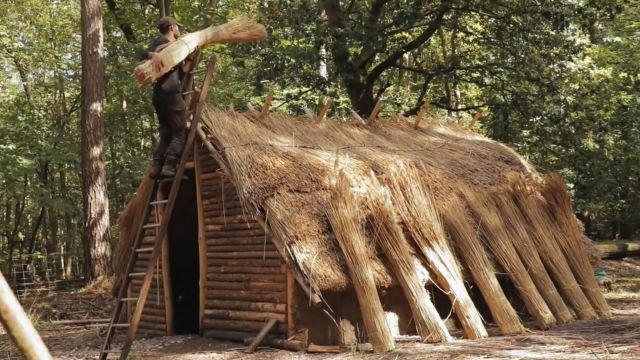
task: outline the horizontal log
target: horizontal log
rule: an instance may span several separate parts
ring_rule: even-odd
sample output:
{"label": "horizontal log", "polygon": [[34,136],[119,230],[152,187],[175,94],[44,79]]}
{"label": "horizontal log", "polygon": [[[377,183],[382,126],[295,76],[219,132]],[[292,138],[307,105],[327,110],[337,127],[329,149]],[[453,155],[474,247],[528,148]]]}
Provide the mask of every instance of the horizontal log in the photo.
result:
{"label": "horizontal log", "polygon": [[[259,332],[265,324],[265,322],[259,321],[228,320],[216,319],[211,319],[205,318],[203,321],[203,327],[207,329],[215,329],[234,330],[246,332]],[[274,330],[278,332],[286,332],[286,324],[280,324],[275,325]]]}
{"label": "horizontal log", "polygon": [[162,330],[150,329],[139,328],[136,337],[137,339],[142,338],[153,336],[164,336],[167,334],[166,329]]}
{"label": "horizontal log", "polygon": [[[239,237],[217,238],[210,238],[205,240],[206,246],[223,245],[250,245],[265,244],[265,236],[263,235],[261,236]],[[266,242],[267,244],[271,242],[267,236]]]}
{"label": "horizontal log", "polygon": [[279,283],[243,282],[230,282],[210,281],[206,281],[206,287],[212,289],[242,290],[267,291],[286,291],[286,283]]}
{"label": "horizontal log", "polygon": [[[202,181],[215,179],[218,180],[228,179],[227,175],[221,172],[213,172],[204,174],[203,173],[200,177],[201,182]],[[212,159],[212,161],[203,161],[199,164],[204,165],[211,165],[213,164],[218,165],[216,161]]]}
{"label": "horizontal log", "polygon": [[255,251],[277,251],[276,247],[270,242],[272,241],[267,240],[266,243],[254,245],[232,244],[234,245],[212,245],[206,247],[207,252],[231,252],[238,251],[236,252]]}
{"label": "horizontal log", "polygon": [[318,345],[311,343],[307,346],[307,347],[306,351],[310,353],[339,353],[343,352],[342,347],[333,345],[335,346]]}
{"label": "horizontal log", "polygon": [[248,222],[237,223],[233,224],[233,223],[222,224],[210,225],[205,220],[205,224],[203,227],[206,232],[232,231],[241,230],[260,230],[265,231],[261,224],[254,222],[246,221]]}
{"label": "horizontal log", "polygon": [[206,289],[206,299],[235,300],[247,300],[252,301],[263,302],[286,303],[286,292],[273,292],[269,293],[263,292],[263,293],[252,291],[228,290]]}
{"label": "horizontal log", "polygon": [[152,314],[145,313],[143,310],[143,313],[141,317],[142,321],[146,321],[144,322],[151,323],[166,324],[166,320],[165,316],[161,316]]}
{"label": "horizontal log", "polygon": [[52,324],[59,325],[83,325],[90,324],[103,323],[107,323],[107,325],[110,321],[110,319],[108,318],[95,318],[91,319],[81,319],[59,320],[55,320],[51,321]]}
{"label": "horizontal log", "polygon": [[205,217],[204,224],[211,225],[237,224],[258,223],[248,214],[242,214],[240,215],[223,216],[215,217]]}
{"label": "horizontal log", "polygon": [[249,218],[250,214],[246,211],[245,211],[241,208],[236,208],[232,209],[225,209],[224,211],[220,210],[216,211],[209,211],[211,212],[206,211],[203,213],[204,217],[222,217],[226,216],[243,215]]}
{"label": "horizontal log", "polygon": [[227,273],[240,274],[280,274],[284,273],[283,266],[271,267],[247,266],[210,266],[206,267],[208,272],[214,274],[216,273],[221,274]]}
{"label": "horizontal log", "polygon": [[218,231],[208,232],[206,225],[205,228],[205,234],[207,239],[216,238],[224,238],[241,237],[264,236],[265,234],[264,229],[254,230],[245,230],[223,231]]}
{"label": "horizontal log", "polygon": [[237,310],[257,311],[281,313],[286,313],[286,304],[282,304],[265,302],[244,301],[238,300],[221,300],[209,299],[205,301],[205,312],[214,309]]}
{"label": "horizontal log", "polygon": [[[297,340],[291,340],[276,338],[269,336],[261,341],[261,345],[276,348],[294,351],[301,351],[305,350],[305,345],[303,341]],[[245,339],[244,344],[247,345],[251,343],[254,338]]]}
{"label": "horizontal log", "polygon": [[212,258],[208,258],[207,262],[209,266],[240,266],[263,267],[280,267],[284,262],[280,259],[268,259],[264,260],[260,259],[228,259]]}
{"label": "horizontal log", "polygon": [[217,211],[221,211],[223,209],[229,209],[242,208],[242,203],[239,199],[235,199],[235,200],[226,201],[213,204],[205,204],[204,203],[203,208],[205,212]]}
{"label": "horizontal log", "polygon": [[159,323],[143,321],[141,318],[139,325],[140,330],[141,329],[145,329],[162,330],[166,331],[166,324],[164,323]]}
{"label": "horizontal log", "polygon": [[270,319],[274,319],[281,322],[285,322],[285,314],[279,313],[248,311],[229,310],[217,309],[208,309],[204,311],[205,319],[214,319],[237,320],[262,321],[266,321]]}
{"label": "horizontal log", "polygon": [[233,259],[277,259],[281,258],[280,254],[276,251],[237,251],[235,252],[207,252],[207,258]]}
{"label": "horizontal log", "polygon": [[150,303],[146,302],[143,311],[143,315],[152,315],[165,317],[166,315],[166,310],[164,306],[164,304]]}

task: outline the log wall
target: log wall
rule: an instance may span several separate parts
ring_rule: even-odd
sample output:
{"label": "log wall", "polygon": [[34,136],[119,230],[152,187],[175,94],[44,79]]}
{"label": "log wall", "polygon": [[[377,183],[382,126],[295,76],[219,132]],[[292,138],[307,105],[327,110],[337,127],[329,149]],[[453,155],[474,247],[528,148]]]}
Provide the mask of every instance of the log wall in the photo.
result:
{"label": "log wall", "polygon": [[278,321],[271,333],[286,336],[288,323],[287,308],[287,277],[285,264],[260,222],[250,216],[244,211],[236,189],[227,175],[222,172],[217,162],[203,148],[198,150],[195,164],[197,176],[198,206],[201,220],[200,224],[201,274],[205,275],[201,282],[202,305],[201,310],[201,333],[205,336],[225,338],[225,334],[234,334],[234,338],[229,340],[237,340],[239,333],[253,338],[272,317]]}

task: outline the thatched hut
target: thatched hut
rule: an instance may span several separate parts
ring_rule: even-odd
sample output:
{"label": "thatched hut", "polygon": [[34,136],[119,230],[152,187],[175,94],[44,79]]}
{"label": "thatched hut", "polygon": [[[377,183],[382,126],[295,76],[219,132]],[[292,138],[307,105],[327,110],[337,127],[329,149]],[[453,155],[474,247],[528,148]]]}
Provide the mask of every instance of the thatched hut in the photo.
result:
{"label": "thatched hut", "polygon": [[[190,332],[238,341],[255,335],[269,318],[278,320],[271,336],[327,345],[349,345],[369,341],[378,352],[392,349],[395,335],[417,335],[422,341],[439,342],[458,336],[477,338],[488,336],[484,324],[493,322],[504,335],[524,332],[523,320],[532,320],[536,327],[545,328],[575,320],[611,316],[596,282],[588,258],[590,245],[572,211],[570,200],[560,177],[541,178],[528,163],[510,148],[456,125],[443,125],[435,118],[414,129],[413,120],[401,117],[369,127],[360,121],[296,119],[280,113],[260,118],[208,108],[203,115],[204,129],[200,132],[187,173],[191,180],[183,182],[156,277],[143,314],[139,331],[157,335]],[[141,220],[144,194],[150,190],[149,181],[145,179],[120,219],[121,238],[116,252],[121,265],[127,260],[136,227]],[[148,264],[142,256],[135,269],[142,272]],[[134,282],[130,291],[134,296],[139,284]],[[454,321],[444,322],[450,313]]]}

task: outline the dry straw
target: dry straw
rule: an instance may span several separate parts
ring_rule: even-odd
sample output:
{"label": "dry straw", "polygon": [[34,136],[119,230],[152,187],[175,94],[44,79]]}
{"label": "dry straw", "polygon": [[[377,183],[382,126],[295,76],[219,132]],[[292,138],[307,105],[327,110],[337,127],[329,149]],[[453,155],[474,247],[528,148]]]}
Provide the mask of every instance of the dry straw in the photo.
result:
{"label": "dry straw", "polygon": [[509,302],[500,285],[495,274],[495,270],[482,245],[478,232],[469,220],[470,216],[461,202],[456,199],[443,205],[440,209],[445,227],[453,243],[459,249],[458,253],[464,260],[465,264],[489,307],[491,314],[501,333],[505,335],[522,333],[526,330],[513,307]]}
{"label": "dry straw", "polygon": [[161,65],[160,71],[156,71],[154,64],[149,60],[136,67],[134,74],[137,82],[142,86],[151,84],[190,55],[197,48],[202,48],[208,45],[216,43],[236,43],[258,41],[266,39],[267,35],[265,27],[246,17],[242,16],[232,20],[225,24],[217,26],[212,26],[203,30],[183,36],[173,42],[159,53],[159,61]]}
{"label": "dry straw", "polygon": [[418,334],[426,342],[444,342],[452,340],[449,333],[437,310],[431,301],[423,283],[419,280],[415,254],[409,243],[405,237],[394,209],[387,189],[383,188],[374,177],[371,182],[367,196],[367,206],[369,210],[369,224],[372,229],[374,239],[386,257],[391,268],[402,288],[411,309]]}
{"label": "dry straw", "polygon": [[488,336],[481,317],[471,299],[465,287],[458,263],[449,245],[437,211],[434,205],[433,195],[429,189],[423,186],[419,170],[413,165],[409,163],[399,163],[396,167],[392,166],[387,181],[387,185],[391,190],[393,202],[405,226],[417,247],[426,260],[438,284],[443,288],[450,298],[455,313],[462,326],[467,337],[471,339],[483,338]]}
{"label": "dry straw", "polygon": [[497,205],[501,218],[512,241],[538,290],[555,316],[559,324],[565,324],[575,320],[564,302],[545,268],[538,252],[533,242],[530,238],[528,225],[513,200],[505,190],[498,193],[494,193],[493,198]]}
{"label": "dry straw", "polygon": [[510,174],[510,181],[511,185],[510,192],[521,213],[526,219],[529,226],[529,235],[536,246],[547,269],[557,285],[559,291],[563,294],[566,301],[573,309],[578,319],[586,320],[598,318],[595,312],[580,288],[560,247],[557,237],[561,232],[545,210],[543,199],[528,186],[525,179],[520,174]]}
{"label": "dry straw", "polygon": [[353,194],[349,181],[343,173],[339,173],[332,189],[331,201],[327,210],[327,215],[345,259],[361,310],[366,331],[374,351],[379,352],[389,351],[395,349],[395,343],[389,327],[386,321],[386,317],[376,287],[370,261],[371,252],[365,239],[363,224],[357,200]]}
{"label": "dry straw", "polygon": [[500,212],[492,198],[493,194],[489,193],[479,193],[467,187],[461,187],[462,192],[479,225],[485,246],[491,251],[499,264],[507,272],[519,293],[529,313],[534,319],[537,325],[542,328],[548,328],[556,324],[556,320],[531,278],[529,273],[520,258],[502,221]]}
{"label": "dry straw", "polygon": [[589,261],[589,253],[582,229],[574,214],[570,199],[565,187],[564,181],[558,175],[551,175],[546,180],[546,185],[541,188],[541,193],[547,201],[547,210],[559,226],[561,230],[557,239],[569,263],[585,294],[600,317],[607,318],[611,318],[611,311],[599,287],[595,278],[593,269]]}

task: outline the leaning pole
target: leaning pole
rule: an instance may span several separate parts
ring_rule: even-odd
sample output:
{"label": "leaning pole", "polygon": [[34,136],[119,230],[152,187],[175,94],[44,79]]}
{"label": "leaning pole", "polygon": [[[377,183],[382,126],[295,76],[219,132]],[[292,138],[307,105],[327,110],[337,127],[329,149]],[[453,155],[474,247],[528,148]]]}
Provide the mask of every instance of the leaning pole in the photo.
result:
{"label": "leaning pole", "polygon": [[38,333],[35,329],[18,301],[15,297],[10,287],[0,271],[0,320],[5,329],[17,346],[27,360],[48,360],[52,358],[47,348]]}

